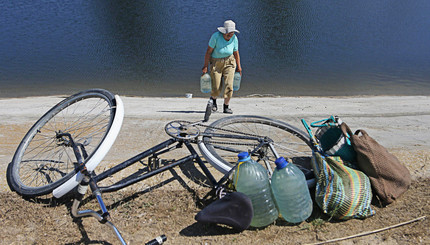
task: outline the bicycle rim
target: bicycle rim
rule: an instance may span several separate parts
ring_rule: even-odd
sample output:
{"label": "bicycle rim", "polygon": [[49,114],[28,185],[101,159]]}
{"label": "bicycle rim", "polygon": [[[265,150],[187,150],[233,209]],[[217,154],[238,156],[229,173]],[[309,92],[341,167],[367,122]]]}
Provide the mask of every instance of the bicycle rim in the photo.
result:
{"label": "bicycle rim", "polygon": [[19,145],[12,161],[9,165],[7,171],[8,183],[11,189],[24,196],[38,196],[47,194],[66,181],[76,173],[77,161],[70,143],[66,137],[56,137],[60,133],[69,133],[72,137],[75,143],[82,144],[85,148],[88,155],[84,161],[88,161],[96,152],[108,133],[110,129],[115,116],[116,106],[114,95],[105,90],[99,89],[93,89],[78,93],[67,98],[59,103],[41,117],[28,132]]}
{"label": "bicycle rim", "polygon": [[[235,135],[257,135],[260,137],[267,137],[273,140],[273,144],[279,156],[287,158],[295,164],[310,169],[310,158],[312,154],[311,144],[306,134],[298,129],[284,122],[268,118],[256,116],[232,116],[217,120],[210,125],[205,131],[202,140],[199,144],[199,148],[202,154],[209,163],[222,173],[226,173],[236,164],[238,153],[246,151],[253,151],[259,143],[257,140],[248,140],[219,137],[213,135],[217,133]],[[273,169],[276,158],[273,152],[267,147],[254,155],[254,159],[259,161],[262,165],[267,166],[267,163]]]}

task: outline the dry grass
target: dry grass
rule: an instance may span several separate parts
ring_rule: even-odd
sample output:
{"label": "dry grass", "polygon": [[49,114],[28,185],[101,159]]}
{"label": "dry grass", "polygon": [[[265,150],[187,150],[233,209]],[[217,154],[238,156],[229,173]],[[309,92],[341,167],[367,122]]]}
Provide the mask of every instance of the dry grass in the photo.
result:
{"label": "dry grass", "polygon": [[[194,169],[193,163],[186,163],[182,169],[178,168],[164,174],[158,184],[143,184],[113,193],[103,194],[115,224],[130,244],[141,244],[165,233],[168,238],[167,244],[296,244],[313,243],[378,229],[425,215],[430,217],[429,178],[415,178],[411,187],[398,201],[386,207],[375,207],[376,216],[363,220],[335,221],[322,214],[316,206],[312,215],[306,222],[293,226],[279,219],[276,223],[263,229],[251,229],[238,233],[226,226],[195,223],[194,217],[210,199],[203,199],[210,189],[196,184],[182,173]],[[67,199],[61,201],[49,199],[25,200],[14,193],[0,193],[0,227],[2,231],[0,237],[2,244],[118,244],[117,240],[108,227],[100,224],[94,218],[73,219],[69,212],[71,202]],[[430,243],[429,218],[421,221],[372,235],[352,239],[341,244],[407,244]],[[83,202],[81,209],[99,209],[96,201],[88,196]]]}
{"label": "dry grass", "polygon": [[[295,226],[279,220],[274,224],[262,229],[251,229],[238,233],[225,226],[195,223],[194,217],[210,200],[204,198],[210,189],[201,184],[203,178],[190,177],[202,175],[193,164],[189,163],[151,178],[118,192],[103,194],[114,223],[130,244],[142,244],[162,234],[166,234],[168,244],[303,244],[319,242],[378,229],[426,215],[427,219],[390,230],[341,242],[343,244],[430,244],[430,189],[430,152],[422,150],[392,149],[393,153],[407,166],[413,177],[413,183],[409,190],[398,201],[384,208],[374,206],[376,216],[363,220],[335,221],[322,214],[316,205],[312,215],[307,221]],[[61,201],[48,199],[26,200],[8,190],[4,179],[6,166],[20,140],[28,129],[27,125],[19,127],[11,125],[1,126],[0,144],[1,168],[3,173],[0,195],[0,244],[118,244],[118,240],[107,226],[100,224],[93,218],[73,219],[70,214],[71,201],[66,199]],[[141,130],[143,122],[136,119],[133,124],[124,126],[121,134],[100,169],[110,166],[167,138],[161,129],[149,135],[163,135],[150,141],[148,136],[136,137],[137,133],[148,133]],[[99,209],[96,200],[87,196],[81,209]],[[173,153],[170,157],[178,159],[184,157]]]}

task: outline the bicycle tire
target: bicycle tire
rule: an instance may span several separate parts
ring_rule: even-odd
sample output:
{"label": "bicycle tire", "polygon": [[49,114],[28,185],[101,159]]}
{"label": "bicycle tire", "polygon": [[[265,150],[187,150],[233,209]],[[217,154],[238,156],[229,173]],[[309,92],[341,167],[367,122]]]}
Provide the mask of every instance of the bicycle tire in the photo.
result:
{"label": "bicycle tire", "polygon": [[[310,170],[310,159],[312,155],[312,145],[307,134],[293,126],[281,121],[264,117],[256,116],[239,116],[233,116],[222,118],[210,124],[204,132],[202,139],[198,144],[200,151],[206,160],[213,166],[222,173],[228,173],[237,161],[237,153],[252,150],[249,145],[240,145],[246,143],[243,139],[217,138],[213,136],[214,133],[241,134],[235,132],[240,132],[253,135],[266,136],[273,140],[274,145],[279,155],[288,158],[295,164]],[[274,169],[275,156],[269,149],[266,160],[270,163],[271,168]],[[224,144],[229,145],[228,150],[222,149]],[[247,142],[250,144],[257,145],[257,142]],[[231,131],[224,132],[225,128]]]}
{"label": "bicycle tire", "polygon": [[[84,144],[88,157],[83,161],[86,162],[92,158],[97,151],[111,129],[112,123],[116,115],[116,101],[115,97],[111,92],[101,89],[90,89],[75,94],[58,103],[42,116],[31,128],[24,137],[17,149],[12,160],[7,169],[7,179],[10,189],[25,197],[34,197],[48,194],[72,177],[77,171],[77,161],[72,148],[67,145],[66,138],[57,138],[59,132],[71,134],[74,142]],[[112,140],[109,147],[113,144]]]}

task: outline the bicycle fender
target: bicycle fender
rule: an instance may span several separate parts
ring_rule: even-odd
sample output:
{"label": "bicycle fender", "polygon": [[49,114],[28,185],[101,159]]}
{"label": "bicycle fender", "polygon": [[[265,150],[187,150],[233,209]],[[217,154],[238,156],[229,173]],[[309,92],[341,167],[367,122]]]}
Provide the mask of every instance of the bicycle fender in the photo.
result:
{"label": "bicycle fender", "polygon": [[[111,129],[97,151],[95,153],[89,160],[85,165],[88,171],[93,171],[98,165],[106,155],[115,141],[118,135],[121,128],[123,122],[124,112],[124,108],[123,103],[121,99],[118,95],[115,95],[116,105],[116,115],[112,124]],[[53,197],[59,198],[66,194],[78,185],[82,181],[83,177],[82,173],[79,172],[76,174],[62,185],[53,190]]]}

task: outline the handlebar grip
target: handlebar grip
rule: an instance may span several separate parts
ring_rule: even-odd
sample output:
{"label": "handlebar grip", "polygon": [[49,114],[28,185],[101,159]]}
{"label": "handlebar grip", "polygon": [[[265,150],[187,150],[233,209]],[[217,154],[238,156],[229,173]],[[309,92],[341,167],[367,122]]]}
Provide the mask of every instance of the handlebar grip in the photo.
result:
{"label": "handlebar grip", "polygon": [[164,243],[167,239],[166,234],[165,236],[164,234],[144,244],[147,245],[159,245]]}

